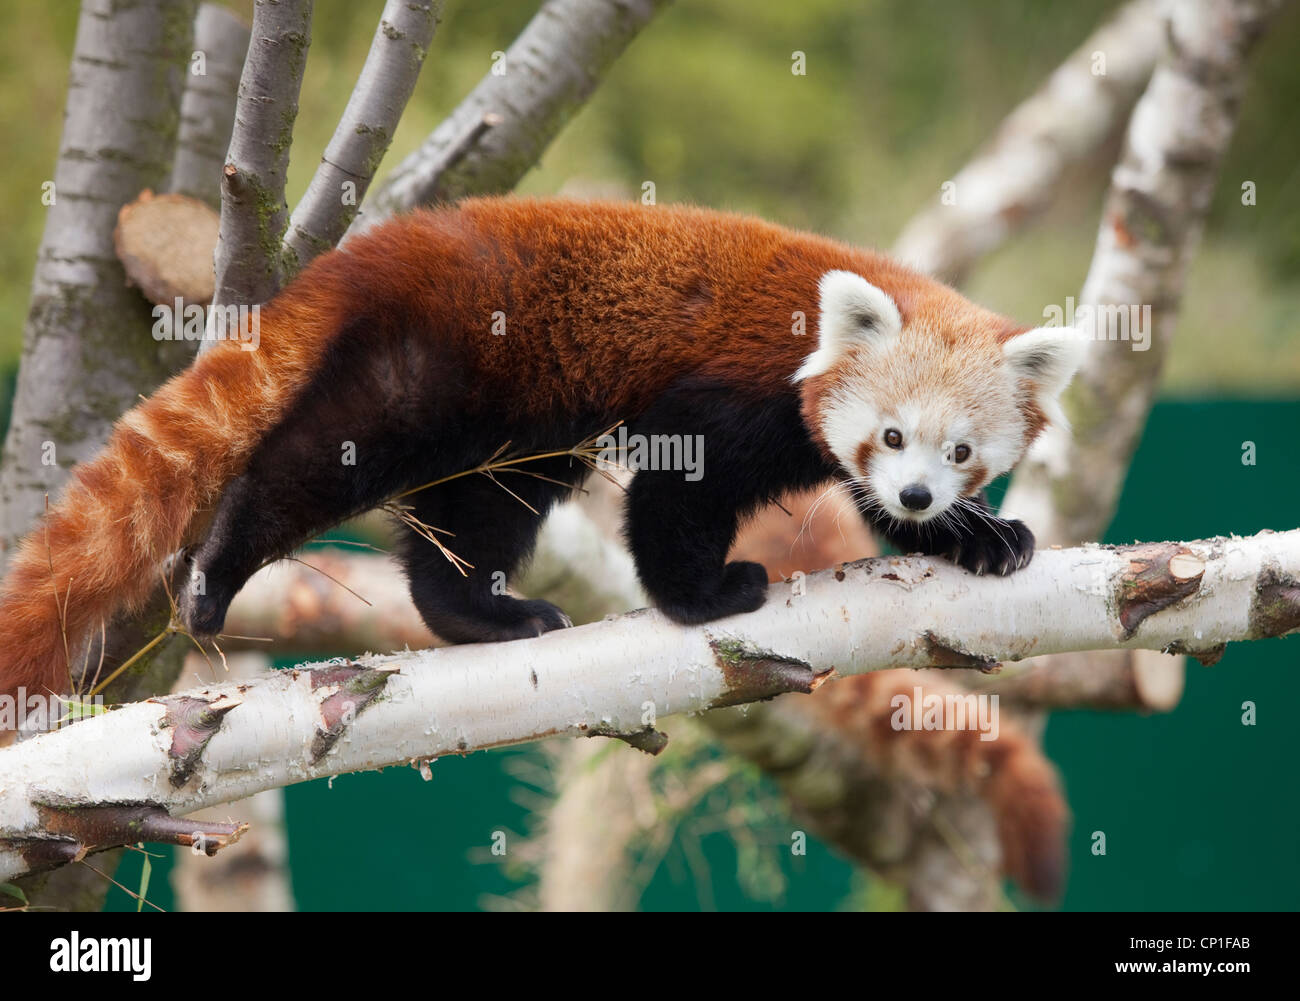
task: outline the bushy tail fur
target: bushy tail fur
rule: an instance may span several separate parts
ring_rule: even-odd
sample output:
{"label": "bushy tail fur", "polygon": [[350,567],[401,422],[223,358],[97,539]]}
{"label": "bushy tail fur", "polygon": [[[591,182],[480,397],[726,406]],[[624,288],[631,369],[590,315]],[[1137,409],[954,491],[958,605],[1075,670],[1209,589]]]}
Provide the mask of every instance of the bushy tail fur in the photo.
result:
{"label": "bushy tail fur", "polygon": [[1033,897],[1048,903],[1059,899],[1065,875],[1065,852],[1069,815],[1056,770],[1033,739],[1003,715],[995,739],[985,741],[976,729],[895,730],[896,694],[913,700],[919,687],[922,698],[968,695],[957,685],[905,670],[890,670],[847,677],[821,688],[806,703],[807,710],[822,719],[840,738],[859,747],[864,762],[883,775],[904,779],[943,793],[976,795],[986,803],[996,823],[1003,871]]}
{"label": "bushy tail fur", "polygon": [[69,689],[70,665],[88,636],[121,613],[138,610],[161,580],[164,559],[189,541],[227,484],[241,471],[258,442],[277,421],[308,377],[322,337],[329,331],[325,304],[296,296],[261,308],[256,341],[223,340],[120,419],[99,456],[77,467],[58,501],[19,544],[0,589],[0,695],[64,693]]}

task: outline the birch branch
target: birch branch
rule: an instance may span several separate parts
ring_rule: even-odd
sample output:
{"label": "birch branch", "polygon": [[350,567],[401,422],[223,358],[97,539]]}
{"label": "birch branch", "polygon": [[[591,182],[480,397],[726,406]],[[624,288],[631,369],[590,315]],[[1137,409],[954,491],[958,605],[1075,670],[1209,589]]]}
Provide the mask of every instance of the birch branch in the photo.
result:
{"label": "birch branch", "polygon": [[1048,430],[1018,471],[1003,506],[1032,525],[1041,540],[1067,545],[1099,536],[1111,519],[1132,454],[1147,420],[1165,354],[1174,332],[1187,267],[1197,248],[1224,155],[1236,125],[1246,81],[1246,57],[1281,4],[1279,0],[1201,0],[1167,6],[1166,50],[1131,118],[1124,147],[1106,199],[1093,260],[1075,309],[1076,324],[1093,338],[1085,360],[1064,401],[1073,426],[1070,435]]}
{"label": "birch branch", "polygon": [[[886,724],[867,729],[847,717],[844,706],[884,704],[889,717],[889,693],[923,686],[927,694],[957,691],[956,679],[893,671],[856,676],[818,690],[816,698],[747,706],[742,720],[718,720],[729,711],[702,714],[700,723],[727,747],[771,772],[796,812],[816,832],[877,872],[905,883],[911,906],[924,910],[993,909],[1004,904],[998,871],[1003,867],[1045,899],[1053,897],[1060,881],[1064,809],[1059,796],[1040,792],[1054,772],[1033,743],[1004,726],[995,745],[893,730]],[[590,760],[597,748],[580,740],[556,746],[557,794],[531,855],[538,874],[538,906],[543,910],[624,910],[636,906],[631,870],[634,844],[649,836],[658,812],[645,793],[658,758],[617,753]],[[226,628],[233,634],[274,638],[274,650],[371,650],[426,646],[429,636],[386,557],[369,552],[311,551],[302,562],[283,562],[256,575],[232,605]],[[644,604],[629,555],[597,527],[589,506],[615,499],[595,483],[592,498],[559,507],[543,527],[534,564],[519,585],[521,593],[555,601],[580,623]],[[1130,680],[1109,671],[1058,680],[1048,670],[1012,689],[1023,701],[1050,700],[1059,689],[1076,706],[1086,699],[1112,708],[1129,694]],[[786,499],[794,519],[775,510],[746,529],[731,555],[763,562],[790,549],[783,522],[800,525],[809,497]],[[812,515],[817,534],[839,539],[834,515],[825,505]],[[853,556],[842,543],[818,562],[801,561],[800,566],[824,566]],[[917,740],[967,752],[964,762],[917,747]],[[1144,651],[1110,651],[1097,657],[1166,657]],[[822,701],[842,707],[839,712],[822,711]],[[992,762],[978,752],[996,746]],[[213,863],[195,859],[202,872]],[[230,807],[227,815],[249,815]]]}
{"label": "birch branch", "polygon": [[250,41],[250,28],[226,8],[210,3],[201,3],[194,24],[194,47],[181,106],[179,130],[170,181],[166,190],[200,199],[219,210],[222,171],[232,135],[240,75]]}
{"label": "birch branch", "polygon": [[222,177],[221,228],[215,257],[216,289],[213,306],[250,306],[267,301],[279,290],[283,280],[281,244],[288,221],[285,187],[291,142],[310,39],[312,0],[255,0],[250,46],[242,69],[234,127]]}
{"label": "birch branch", "polygon": [[[268,789],[232,804],[200,811],[194,818],[204,824],[228,822],[236,815],[248,823],[248,830],[233,849],[213,858],[200,851],[177,852],[170,877],[176,898],[176,910],[187,912],[290,912],[295,909],[288,866],[288,839],[285,827],[284,791]],[[227,657],[228,680],[238,682],[260,676],[271,667],[266,656],[256,653],[241,653]],[[204,660],[192,651],[186,662],[186,673],[198,673]],[[186,685],[183,676],[178,687]]]}
{"label": "birch branch", "polygon": [[909,221],[894,247],[894,255],[949,282],[960,283],[969,268],[1045,207],[1058,190],[1065,171],[1099,147],[1110,136],[1146,85],[1162,46],[1161,0],[1133,0],[1112,16],[1069,56],[1037,91],[1012,111],[991,139],[953,178],[955,201],[935,203]]}
{"label": "birch branch", "polygon": [[318,254],[333,247],[346,232],[389,145],[403,111],[411,95],[441,15],[444,0],[387,0],[365,63],[341,119],[306,192],[292,214],[284,247],[286,273],[292,275]]}
{"label": "birch branch", "polygon": [[[1284,635],[1300,628],[1300,530],[1249,537],[1043,551],[1027,568],[1008,578],[975,577],[945,562],[923,557],[869,560],[802,580],[803,595],[783,597],[777,586],[763,610],[698,627],[677,626],[652,609],[503,646],[472,645],[304,667],[237,686],[223,685],[129,706],[19,744],[5,753],[0,795],[0,879],[79,854],[138,840],[141,821],[178,840],[191,835],[165,820],[293,782],[566,734],[608,734],[638,740],[653,736],[653,717],[733,705],[816,688],[831,675],[899,667],[993,668],[997,661],[1068,650],[1127,648],[1186,650],[1210,660],[1227,642]],[[49,830],[51,809],[61,816],[59,832]]]}
{"label": "birch branch", "polygon": [[418,150],[406,158],[374,193],[352,225],[351,232],[358,232],[400,211],[475,194],[508,192],[537,160],[561,128],[583,104],[635,36],[669,0],[548,0],[468,97],[430,135]]}

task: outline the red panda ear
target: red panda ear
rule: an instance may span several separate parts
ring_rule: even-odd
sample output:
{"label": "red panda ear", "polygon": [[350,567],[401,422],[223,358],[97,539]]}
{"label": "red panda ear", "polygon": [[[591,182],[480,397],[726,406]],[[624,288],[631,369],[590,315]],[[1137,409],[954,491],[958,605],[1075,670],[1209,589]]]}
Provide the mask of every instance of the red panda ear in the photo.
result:
{"label": "red panda ear", "polygon": [[893,299],[882,290],[855,273],[835,269],[823,275],[819,283],[818,347],[805,361],[793,378],[795,382],[827,372],[840,358],[851,344],[894,338],[900,333],[902,324],[900,313]]}
{"label": "red panda ear", "polygon": [[1003,343],[1003,355],[1014,377],[1019,381],[1027,382],[1032,386],[1035,401],[1051,423],[1063,428],[1069,427],[1058,401],[1059,396],[1069,384],[1083,359],[1085,344],[1083,336],[1073,327],[1039,327],[1014,336]]}

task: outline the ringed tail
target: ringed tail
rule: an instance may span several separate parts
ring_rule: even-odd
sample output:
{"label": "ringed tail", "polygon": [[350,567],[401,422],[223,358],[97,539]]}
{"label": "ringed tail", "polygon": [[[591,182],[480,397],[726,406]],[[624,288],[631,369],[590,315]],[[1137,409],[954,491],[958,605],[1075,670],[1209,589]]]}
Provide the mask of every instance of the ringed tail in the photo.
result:
{"label": "ringed tail", "polygon": [[95,458],[76,467],[61,495],[18,545],[0,588],[0,696],[66,694],[86,638],[122,614],[138,611],[161,581],[164,560],[190,541],[227,484],[242,471],[255,447],[280,418],[309,378],[324,341],[339,322],[338,297],[327,294],[328,282],[297,283],[270,303],[251,312],[241,336],[221,341],[118,420],[106,445]]}

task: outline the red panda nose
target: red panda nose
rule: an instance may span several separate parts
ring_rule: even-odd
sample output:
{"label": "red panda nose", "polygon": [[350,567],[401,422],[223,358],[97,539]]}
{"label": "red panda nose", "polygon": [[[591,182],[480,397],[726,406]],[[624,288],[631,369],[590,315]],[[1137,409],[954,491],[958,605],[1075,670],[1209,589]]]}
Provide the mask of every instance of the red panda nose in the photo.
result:
{"label": "red panda nose", "polygon": [[926,487],[918,484],[912,484],[900,490],[899,499],[903,506],[909,510],[916,511],[924,510],[929,507],[932,501],[932,495]]}

